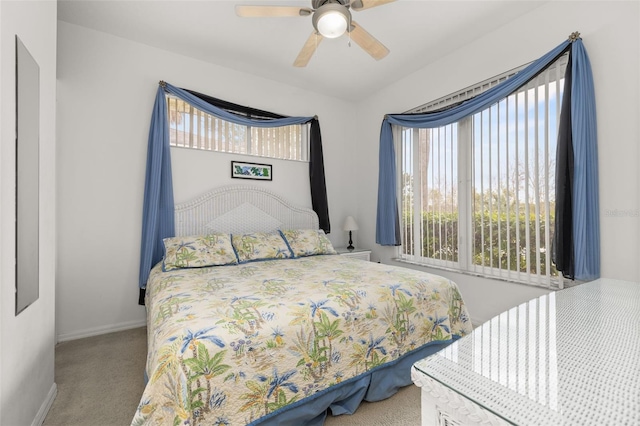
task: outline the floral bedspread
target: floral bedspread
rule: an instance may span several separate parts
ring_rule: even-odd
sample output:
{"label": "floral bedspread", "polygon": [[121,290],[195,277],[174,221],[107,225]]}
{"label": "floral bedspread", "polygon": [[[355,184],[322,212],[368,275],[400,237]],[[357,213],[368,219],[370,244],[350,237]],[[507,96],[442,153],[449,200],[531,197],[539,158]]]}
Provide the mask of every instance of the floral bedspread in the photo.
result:
{"label": "floral bedspread", "polygon": [[181,269],[165,272],[157,265],[152,272],[147,287],[148,342],[147,374],[149,379],[132,424],[166,425],[189,424],[225,425],[243,425],[321,390],[359,375],[432,341],[450,339],[453,334],[461,336],[472,331],[467,311],[456,285],[446,278],[408,269],[364,261],[337,255],[323,255],[196,269]]}

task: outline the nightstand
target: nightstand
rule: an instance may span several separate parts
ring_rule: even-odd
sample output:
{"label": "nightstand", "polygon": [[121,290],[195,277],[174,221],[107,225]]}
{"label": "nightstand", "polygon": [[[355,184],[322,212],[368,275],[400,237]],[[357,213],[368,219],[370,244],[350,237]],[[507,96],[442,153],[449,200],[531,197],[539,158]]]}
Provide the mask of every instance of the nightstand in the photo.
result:
{"label": "nightstand", "polygon": [[339,247],[335,249],[339,255],[350,257],[367,261],[370,261],[371,250],[367,249],[359,248],[354,248],[353,250],[349,250],[345,247]]}

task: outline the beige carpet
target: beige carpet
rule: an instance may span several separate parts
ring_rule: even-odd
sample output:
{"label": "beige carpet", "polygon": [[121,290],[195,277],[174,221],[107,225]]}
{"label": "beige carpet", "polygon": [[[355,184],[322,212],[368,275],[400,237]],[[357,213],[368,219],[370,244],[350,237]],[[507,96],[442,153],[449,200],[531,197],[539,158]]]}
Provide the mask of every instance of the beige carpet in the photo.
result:
{"label": "beige carpet", "polygon": [[[146,328],[138,328],[130,330],[62,343],[56,347],[55,372],[58,394],[44,422],[44,426],[125,426],[130,424],[144,388],[143,375],[146,359]],[[409,386],[404,388],[393,397],[376,403],[363,403],[354,415],[348,416],[329,417],[324,425],[331,426],[369,426],[420,425],[420,392],[416,386]]]}

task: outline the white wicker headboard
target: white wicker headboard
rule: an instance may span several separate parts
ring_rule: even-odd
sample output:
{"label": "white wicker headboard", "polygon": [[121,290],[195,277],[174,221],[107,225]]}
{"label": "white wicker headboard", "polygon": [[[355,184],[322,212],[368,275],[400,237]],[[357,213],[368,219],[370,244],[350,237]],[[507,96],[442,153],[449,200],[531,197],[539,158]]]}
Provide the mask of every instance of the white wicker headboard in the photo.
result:
{"label": "white wicker headboard", "polygon": [[214,232],[242,233],[261,232],[270,232],[280,229],[319,229],[319,224],[317,215],[313,210],[294,206],[275,194],[262,188],[243,185],[234,185],[217,188],[191,201],[175,205],[175,228],[176,236],[199,235]]}

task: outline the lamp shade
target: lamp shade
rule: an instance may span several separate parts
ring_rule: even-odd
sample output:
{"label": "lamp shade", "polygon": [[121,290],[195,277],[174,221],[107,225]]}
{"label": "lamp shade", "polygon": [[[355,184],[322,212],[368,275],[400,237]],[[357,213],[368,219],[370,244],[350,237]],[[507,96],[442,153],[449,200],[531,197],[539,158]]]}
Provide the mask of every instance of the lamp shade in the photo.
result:
{"label": "lamp shade", "polygon": [[344,34],[347,29],[348,24],[350,20],[350,13],[347,8],[340,4],[336,3],[327,3],[317,9],[312,18],[312,22],[316,30],[323,36],[327,38],[336,38]]}
{"label": "lamp shade", "polygon": [[354,231],[359,229],[357,224],[355,220],[352,216],[348,216],[345,220],[343,227],[344,232],[345,231]]}

